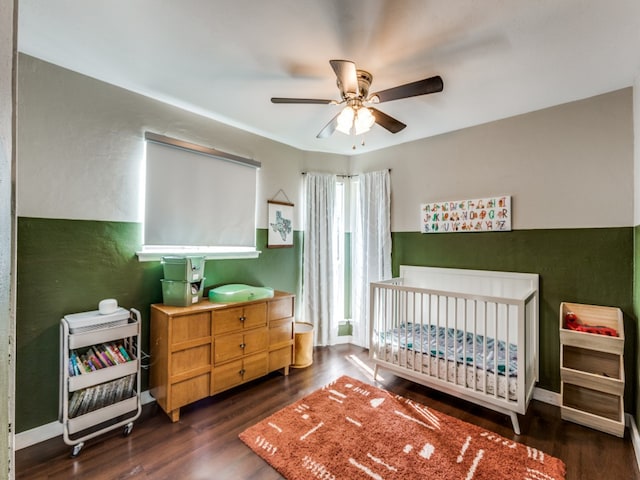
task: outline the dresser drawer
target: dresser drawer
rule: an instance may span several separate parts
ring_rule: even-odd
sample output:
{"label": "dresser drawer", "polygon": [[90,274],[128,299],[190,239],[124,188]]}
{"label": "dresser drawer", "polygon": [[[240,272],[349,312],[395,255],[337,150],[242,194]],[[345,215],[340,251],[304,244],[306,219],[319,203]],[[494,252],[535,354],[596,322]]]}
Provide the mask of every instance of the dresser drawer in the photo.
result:
{"label": "dresser drawer", "polygon": [[268,331],[266,327],[247,332],[216,336],[214,340],[214,363],[217,365],[224,362],[247,355],[266,350],[268,346]]}
{"label": "dresser drawer", "polygon": [[243,364],[242,360],[235,360],[237,361],[230,362],[219,367],[215,367],[212,372],[211,393],[214,394],[240,384],[243,382],[243,374],[242,370]]}
{"label": "dresser drawer", "polygon": [[266,303],[251,305],[243,307],[229,308],[213,312],[213,326],[214,334],[217,335],[260,326],[265,326],[267,322],[266,309]]}
{"label": "dresser drawer", "polygon": [[244,307],[244,317],[245,315],[244,328],[246,329],[255,327],[264,326],[267,324],[267,307],[266,303],[260,303],[256,304],[250,305]]}
{"label": "dresser drawer", "polygon": [[272,300],[268,302],[268,317],[269,321],[286,318],[293,317],[294,315],[294,301],[293,297],[286,297],[284,298]]}
{"label": "dresser drawer", "polygon": [[253,379],[258,378],[267,374],[268,364],[267,352],[255,355],[252,355],[239,360],[232,361],[221,366],[213,368],[211,387],[211,393],[214,394],[228,389]]}
{"label": "dresser drawer", "polygon": [[245,371],[243,377],[243,381],[248,381],[257,378],[261,377],[267,374],[268,370],[268,355],[266,352],[260,354],[247,357],[243,360],[243,368]]}
{"label": "dresser drawer", "polygon": [[205,374],[179,382],[172,384],[169,403],[169,410],[174,410],[201,399],[209,396],[211,376],[210,372]]}
{"label": "dresser drawer", "polygon": [[293,319],[284,319],[270,322],[269,337],[269,346],[277,345],[282,343],[291,342],[293,339]]}
{"label": "dresser drawer", "polygon": [[209,343],[203,345],[175,352],[170,357],[170,364],[171,368],[170,373],[170,377],[175,377],[186,373],[187,372],[209,366],[211,365],[211,344]]}
{"label": "dresser drawer", "polygon": [[289,367],[293,362],[293,345],[288,346],[269,352],[269,363],[268,370],[269,372],[283,368]]}
{"label": "dresser drawer", "polygon": [[182,343],[191,341],[202,338],[211,337],[211,314],[208,312],[202,312],[200,313],[180,316],[173,319],[171,323],[171,341],[172,345],[176,345]]}

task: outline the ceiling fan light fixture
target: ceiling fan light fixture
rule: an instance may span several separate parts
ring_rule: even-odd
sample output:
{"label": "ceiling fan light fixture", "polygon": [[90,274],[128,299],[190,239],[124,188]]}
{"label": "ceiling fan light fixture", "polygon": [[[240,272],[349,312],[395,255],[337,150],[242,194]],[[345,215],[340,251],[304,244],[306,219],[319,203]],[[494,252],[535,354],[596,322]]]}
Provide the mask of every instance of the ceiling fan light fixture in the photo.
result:
{"label": "ceiling fan light fixture", "polygon": [[354,123],[355,113],[354,109],[350,106],[346,106],[337,117],[337,123],[336,130],[347,135],[350,135],[352,128]]}
{"label": "ceiling fan light fixture", "polygon": [[354,107],[350,105],[344,108],[338,116],[336,130],[347,135],[359,135],[368,132],[376,121],[371,111],[365,107]]}
{"label": "ceiling fan light fixture", "polygon": [[354,120],[354,124],[355,134],[358,135],[368,132],[371,128],[375,122],[375,118],[369,109],[365,107],[360,107],[356,112]]}

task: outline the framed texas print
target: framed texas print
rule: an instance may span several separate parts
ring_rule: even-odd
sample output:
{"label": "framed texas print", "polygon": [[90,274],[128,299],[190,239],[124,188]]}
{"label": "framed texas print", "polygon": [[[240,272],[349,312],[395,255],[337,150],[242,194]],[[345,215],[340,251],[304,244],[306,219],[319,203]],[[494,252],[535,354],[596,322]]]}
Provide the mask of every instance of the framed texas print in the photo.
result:
{"label": "framed texas print", "polygon": [[280,248],[293,247],[293,220],[294,204],[270,200],[268,203],[268,233],[267,248]]}

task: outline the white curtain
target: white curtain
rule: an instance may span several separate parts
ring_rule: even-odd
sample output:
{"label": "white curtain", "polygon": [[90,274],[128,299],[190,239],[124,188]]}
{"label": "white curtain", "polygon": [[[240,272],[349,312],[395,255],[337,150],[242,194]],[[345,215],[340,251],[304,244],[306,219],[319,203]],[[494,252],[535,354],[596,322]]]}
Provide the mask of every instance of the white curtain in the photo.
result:
{"label": "white curtain", "polygon": [[369,286],[370,282],[391,278],[391,237],[390,214],[390,178],[388,170],[357,175],[357,186],[358,192],[355,196],[353,243],[353,268],[352,272],[353,290],[352,312],[353,322],[353,342],[365,348],[369,348]]}
{"label": "white curtain", "polygon": [[314,324],[314,344],[320,346],[333,344],[337,335],[337,324],[333,312],[334,284],[334,268],[333,264],[334,254],[335,228],[334,218],[336,187],[336,175],[307,173],[305,177],[304,189],[305,201],[303,259],[303,284],[302,289],[303,321]]}

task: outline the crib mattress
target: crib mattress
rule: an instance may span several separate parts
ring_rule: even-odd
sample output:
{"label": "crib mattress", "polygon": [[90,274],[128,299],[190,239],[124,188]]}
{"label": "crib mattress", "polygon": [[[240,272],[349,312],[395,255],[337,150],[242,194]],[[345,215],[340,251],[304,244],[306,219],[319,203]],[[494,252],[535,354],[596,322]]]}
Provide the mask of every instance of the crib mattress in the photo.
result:
{"label": "crib mattress", "polygon": [[505,341],[497,341],[493,338],[477,335],[457,329],[419,324],[411,322],[391,330],[379,333],[379,343],[408,349],[458,363],[485,370],[488,374],[497,372],[501,375],[517,376],[517,345],[511,344],[507,346]]}
{"label": "crib mattress", "polygon": [[513,376],[507,377],[503,375],[493,373],[461,363],[427,354],[422,354],[409,349],[400,349],[387,345],[376,353],[379,359],[432,378],[437,378],[473,391],[482,392],[488,395],[506,398],[513,401],[517,401],[517,377]]}

